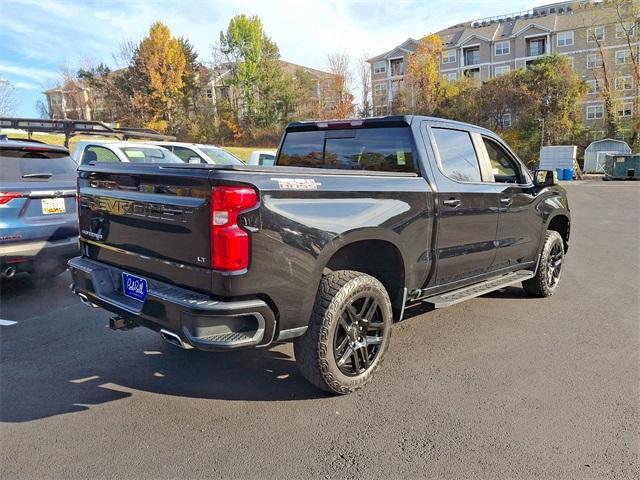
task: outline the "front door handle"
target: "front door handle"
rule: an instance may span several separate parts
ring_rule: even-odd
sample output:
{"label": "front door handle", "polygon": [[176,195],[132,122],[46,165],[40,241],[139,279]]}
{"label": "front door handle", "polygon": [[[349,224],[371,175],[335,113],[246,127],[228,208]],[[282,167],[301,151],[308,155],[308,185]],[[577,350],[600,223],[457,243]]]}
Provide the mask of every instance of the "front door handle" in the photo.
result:
{"label": "front door handle", "polygon": [[509,205],[512,203],[512,198],[510,197],[501,197],[500,199],[500,203],[508,206]]}
{"label": "front door handle", "polygon": [[450,199],[442,201],[443,205],[451,207],[457,207],[461,205],[461,200],[459,199],[452,198]]}

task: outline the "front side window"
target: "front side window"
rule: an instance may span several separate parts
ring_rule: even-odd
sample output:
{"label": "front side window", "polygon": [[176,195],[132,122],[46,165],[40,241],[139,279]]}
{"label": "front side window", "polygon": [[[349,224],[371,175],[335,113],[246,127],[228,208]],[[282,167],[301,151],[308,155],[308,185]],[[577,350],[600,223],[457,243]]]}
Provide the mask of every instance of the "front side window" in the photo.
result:
{"label": "front side window", "polygon": [[415,172],[413,146],[410,129],[406,127],[374,128],[316,131],[287,132],[277,162],[277,166],[296,166],[358,170],[369,170],[395,172]]}
{"label": "front side window", "polygon": [[240,159],[220,148],[210,147],[200,147],[200,150],[211,160],[218,165],[243,165],[244,163]]}
{"label": "front side window", "polygon": [[94,145],[90,145],[86,147],[82,157],[81,164],[85,165],[97,163],[113,163],[120,162],[120,160],[116,154],[108,148],[100,146]]}
{"label": "front side window", "polygon": [[125,147],[120,148],[130,163],[184,163],[181,159],[168,150],[163,148],[141,147]]}
{"label": "front side window", "polygon": [[483,137],[483,142],[485,146],[491,165],[492,172],[495,182],[504,183],[522,183],[521,178],[520,169],[516,160],[511,157],[505,150],[505,149],[496,142],[488,138]]}
{"label": "front side window", "polygon": [[480,182],[481,178],[480,169],[476,153],[469,133],[464,131],[440,128],[433,128],[432,130],[440,160],[440,166],[443,173],[448,177],[454,180],[466,182]]}

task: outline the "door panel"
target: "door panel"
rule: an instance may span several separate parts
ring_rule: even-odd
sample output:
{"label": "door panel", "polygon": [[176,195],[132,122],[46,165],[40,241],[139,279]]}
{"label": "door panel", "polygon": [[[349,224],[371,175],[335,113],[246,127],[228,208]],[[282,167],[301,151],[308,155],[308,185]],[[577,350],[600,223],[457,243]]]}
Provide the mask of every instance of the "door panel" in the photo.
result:
{"label": "door panel", "polygon": [[498,209],[490,201],[491,186],[481,182],[483,174],[470,132],[435,126],[427,128],[436,157],[437,168],[433,171],[438,191],[438,229],[436,254],[437,260],[436,285],[442,285],[485,273],[489,268],[495,256],[495,240],[498,218]]}
{"label": "door panel", "polygon": [[491,203],[497,207],[499,212],[496,239],[496,254],[490,269],[496,270],[532,261],[535,257],[538,245],[538,240],[542,226],[542,221],[535,208],[536,198],[534,188],[519,161],[509,152],[507,148],[495,139],[482,137],[481,148],[481,155],[488,164],[492,175],[492,182],[487,184],[491,191],[489,195]]}

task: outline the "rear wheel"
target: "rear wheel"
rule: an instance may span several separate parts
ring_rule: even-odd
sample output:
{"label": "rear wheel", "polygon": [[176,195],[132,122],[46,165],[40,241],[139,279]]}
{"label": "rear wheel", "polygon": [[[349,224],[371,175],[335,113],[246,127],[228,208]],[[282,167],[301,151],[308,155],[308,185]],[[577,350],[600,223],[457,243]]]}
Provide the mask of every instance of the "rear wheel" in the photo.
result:
{"label": "rear wheel", "polygon": [[316,299],[308,330],[305,335],[294,340],[294,350],[299,369],[305,378],[320,389],[340,394],[347,394],[367,384],[380,364],[388,346],[391,331],[392,317],[391,303],[385,288],[378,280],[371,276],[360,272],[343,270],[334,272],[323,277]]}
{"label": "rear wheel", "polygon": [[522,283],[523,287],[527,294],[538,297],[547,297],[553,295],[557,289],[561,276],[564,265],[564,244],[561,236],[558,231],[548,230],[545,235],[545,238],[540,260],[534,277]]}

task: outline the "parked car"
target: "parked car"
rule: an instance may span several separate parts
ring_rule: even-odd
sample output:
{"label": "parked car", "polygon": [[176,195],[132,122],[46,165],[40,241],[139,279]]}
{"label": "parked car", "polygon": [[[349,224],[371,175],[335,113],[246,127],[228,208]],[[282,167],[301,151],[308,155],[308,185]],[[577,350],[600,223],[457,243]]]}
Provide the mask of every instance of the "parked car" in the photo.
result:
{"label": "parked car", "polygon": [[68,260],[79,254],[78,239],[78,224],[76,206],[76,164],[70,157],[67,149],[35,142],[0,139],[0,272],[5,279],[21,272],[27,272],[40,277],[56,276],[66,270]]}
{"label": "parked car", "polygon": [[259,165],[270,166],[274,165],[276,157],[276,150],[255,150],[251,152],[247,165]]}
{"label": "parked car", "polygon": [[80,165],[88,165],[100,163],[184,163],[181,159],[165,148],[140,142],[101,140],[84,140],[77,143],[73,152],[73,159]]}
{"label": "parked car", "polygon": [[[110,325],[115,329],[144,325],[159,332],[168,341],[185,349],[220,350],[258,346],[294,339],[295,356],[302,374],[318,388],[343,394],[364,386],[378,367],[388,346],[392,322],[402,320],[406,306],[422,301],[438,309],[519,282],[528,294],[544,298],[558,289],[569,239],[570,215],[566,193],[549,170],[530,173],[510,148],[494,133],[472,125],[422,116],[392,116],[364,120],[292,123],[287,128],[274,167],[234,166],[212,168],[142,165],[132,171],[115,164],[105,167],[80,166],[79,172],[82,255],[70,261],[74,291],[86,302],[114,312]],[[170,188],[171,195],[157,194]]]}
{"label": "parked car", "polygon": [[201,163],[223,165],[244,165],[244,162],[228,152],[217,146],[211,145],[177,142],[154,142],[156,145],[164,147],[171,151],[186,163]]}

